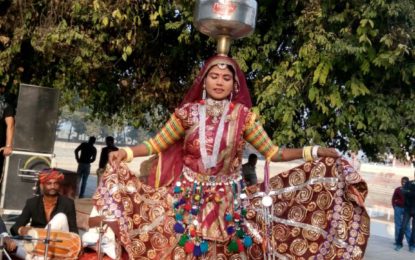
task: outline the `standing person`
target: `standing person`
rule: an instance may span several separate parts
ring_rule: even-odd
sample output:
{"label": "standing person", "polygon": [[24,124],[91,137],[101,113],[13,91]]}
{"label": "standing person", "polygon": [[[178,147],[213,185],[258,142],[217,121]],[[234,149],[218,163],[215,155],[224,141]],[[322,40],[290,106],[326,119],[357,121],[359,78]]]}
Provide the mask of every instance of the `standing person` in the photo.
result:
{"label": "standing person", "polygon": [[9,156],[12,152],[12,144],[15,126],[14,116],[15,112],[14,108],[6,98],[6,86],[0,82],[0,179],[3,174],[4,157]]}
{"label": "standing person", "polygon": [[101,151],[99,162],[99,167],[97,171],[97,184],[99,184],[101,175],[105,170],[105,168],[108,162],[108,157],[110,152],[117,151],[118,149],[119,148],[114,145],[114,139],[112,136],[108,136],[105,138],[106,146],[107,147],[103,147]]}
{"label": "standing person", "polygon": [[411,235],[409,241],[409,252],[415,252],[415,178],[414,180],[406,182],[401,192],[404,194],[404,213],[402,225],[400,229],[398,237],[396,241],[396,245],[395,250],[398,251],[403,248],[403,240],[404,234],[409,224],[412,217],[412,228]]}
{"label": "standing person", "polygon": [[255,154],[250,154],[248,158],[248,162],[242,165],[242,175],[245,181],[247,186],[249,186],[257,184],[257,180],[256,169],[255,169],[257,161],[257,155]]}
{"label": "standing person", "polygon": [[78,176],[78,186],[80,186],[79,198],[83,198],[87,184],[88,176],[89,178],[91,163],[95,162],[97,151],[94,145],[96,138],[92,135],[87,142],[82,142],[75,150],[75,157],[78,164],[77,174]]}
{"label": "standing person", "polygon": [[[243,257],[250,259],[264,259],[264,254],[272,254],[278,258],[332,258],[336,256],[347,259],[363,257],[369,233],[369,219],[363,204],[368,187],[346,160],[342,160],[335,149],[316,146],[307,146],[303,148],[284,148],[274,145],[251,109],[252,105],[244,75],[235,60],[219,54],[206,61],[185,98],[165,125],[155,137],[136,146],[121,149],[110,154],[109,161],[111,165],[103,175],[94,197],[96,209],[119,224],[119,240],[131,259],[149,258],[166,259],[195,259],[202,256],[207,259],[235,259]],[[306,163],[270,179],[266,170],[264,193],[250,194],[242,180],[241,172],[243,149],[247,141],[269,162],[288,161],[303,158]],[[135,157],[152,155],[158,154],[148,178],[148,185],[141,182],[127,167],[123,162],[129,162]],[[342,247],[336,247],[337,234],[341,235]]]}
{"label": "standing person", "polygon": [[[409,177],[402,177],[401,180],[401,186],[396,188],[393,194],[392,199],[392,204],[394,211],[395,236],[395,241],[398,241],[399,233],[402,226],[403,219],[404,215],[404,211],[405,199],[402,190],[407,182],[409,181]],[[407,226],[404,233],[409,246],[410,242],[410,237],[411,233],[409,224]]]}

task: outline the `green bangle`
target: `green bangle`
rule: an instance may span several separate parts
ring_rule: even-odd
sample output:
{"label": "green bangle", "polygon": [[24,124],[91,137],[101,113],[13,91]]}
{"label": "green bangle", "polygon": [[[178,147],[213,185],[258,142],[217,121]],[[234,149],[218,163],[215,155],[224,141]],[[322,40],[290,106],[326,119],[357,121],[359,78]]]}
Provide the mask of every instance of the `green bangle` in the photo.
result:
{"label": "green bangle", "polygon": [[151,145],[148,141],[144,141],[143,143],[146,147],[148,151],[148,155],[152,155],[153,154],[153,150]]}
{"label": "green bangle", "polygon": [[279,147],[277,154],[276,161],[282,161],[282,150],[284,149],[280,148]]}

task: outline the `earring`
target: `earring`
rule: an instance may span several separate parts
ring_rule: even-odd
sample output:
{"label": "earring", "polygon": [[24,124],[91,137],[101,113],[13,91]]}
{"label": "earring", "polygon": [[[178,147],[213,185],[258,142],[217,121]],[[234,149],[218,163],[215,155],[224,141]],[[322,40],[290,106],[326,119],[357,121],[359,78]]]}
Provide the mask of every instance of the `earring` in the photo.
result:
{"label": "earring", "polygon": [[205,81],[203,84],[202,99],[203,100],[207,99],[206,98],[206,90]]}
{"label": "earring", "polygon": [[235,95],[236,94],[238,94],[239,90],[238,85],[235,81],[234,86]]}

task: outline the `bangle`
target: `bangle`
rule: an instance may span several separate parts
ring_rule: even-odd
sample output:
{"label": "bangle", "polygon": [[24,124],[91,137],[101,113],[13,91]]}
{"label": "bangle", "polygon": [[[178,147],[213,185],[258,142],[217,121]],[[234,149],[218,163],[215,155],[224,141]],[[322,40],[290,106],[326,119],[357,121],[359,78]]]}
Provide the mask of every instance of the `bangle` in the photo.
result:
{"label": "bangle", "polygon": [[318,150],[320,146],[316,145],[312,147],[312,157],[315,161],[316,160],[319,158],[318,155]]}
{"label": "bangle", "polygon": [[312,153],[312,147],[310,146],[305,146],[307,147],[303,147],[303,152],[302,150],[303,155],[303,159],[308,162],[308,161],[312,161],[313,160]]}
{"label": "bangle", "polygon": [[13,146],[10,144],[8,145],[7,145],[4,147],[10,148]]}
{"label": "bangle", "polygon": [[127,163],[131,162],[132,161],[134,156],[133,157],[133,152],[131,148],[129,147],[123,147],[125,148],[120,148],[125,151],[127,156],[126,157],[123,161]]}
{"label": "bangle", "polygon": [[144,141],[143,143],[146,147],[148,151],[148,155],[152,155],[153,153],[153,149],[151,145],[148,141]]}
{"label": "bangle", "polygon": [[282,161],[282,148],[279,148],[277,154],[276,161]]}

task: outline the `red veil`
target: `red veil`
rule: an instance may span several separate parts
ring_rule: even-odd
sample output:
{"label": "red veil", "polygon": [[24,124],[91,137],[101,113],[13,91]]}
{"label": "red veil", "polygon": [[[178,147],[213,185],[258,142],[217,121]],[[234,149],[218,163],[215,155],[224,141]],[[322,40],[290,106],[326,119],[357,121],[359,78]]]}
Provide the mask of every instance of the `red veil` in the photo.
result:
{"label": "red veil", "polygon": [[[237,83],[237,88],[233,90],[232,97],[233,95],[232,102],[242,104],[248,108],[252,108],[252,103],[244,74],[235,60],[229,57],[217,55],[208,59],[204,64],[194,81],[191,87],[185,96],[180,106],[185,104],[199,101],[202,97],[203,85],[203,81],[208,71],[214,66],[218,64],[223,64],[230,65],[234,68],[235,74],[235,80]],[[183,139],[171,146],[165,151],[159,154],[159,158],[153,164],[148,180],[148,184],[155,187],[168,186],[181,175],[183,164],[182,155],[183,157]]]}

